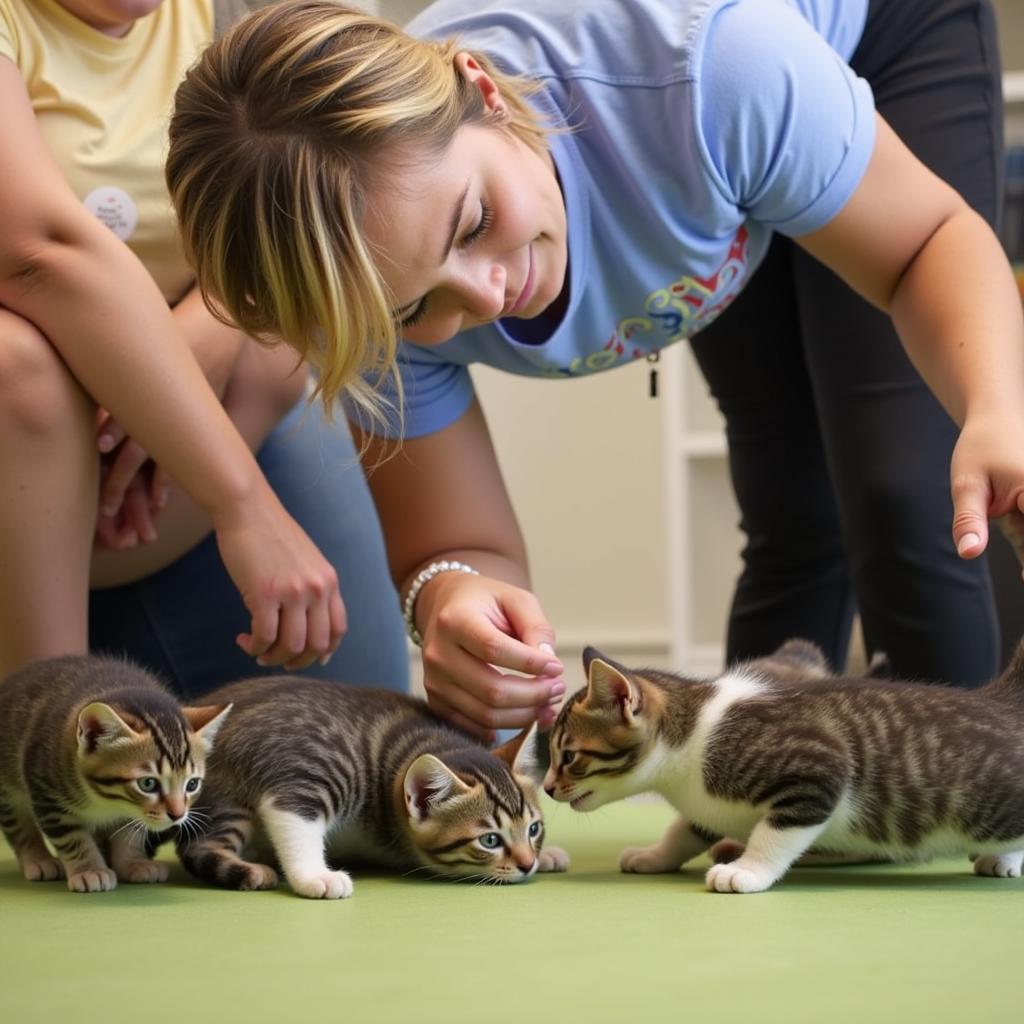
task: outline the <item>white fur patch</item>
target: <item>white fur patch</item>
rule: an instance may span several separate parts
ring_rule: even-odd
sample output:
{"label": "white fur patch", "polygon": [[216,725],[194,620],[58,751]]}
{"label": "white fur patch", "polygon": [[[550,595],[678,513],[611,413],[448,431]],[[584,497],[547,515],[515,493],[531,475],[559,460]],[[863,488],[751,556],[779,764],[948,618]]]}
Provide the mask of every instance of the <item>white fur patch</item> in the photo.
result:
{"label": "white fur patch", "polygon": [[681,750],[660,749],[652,752],[652,759],[660,763],[662,776],[668,783],[659,791],[686,818],[722,834],[744,839],[761,816],[755,808],[745,803],[720,799],[709,794],[704,785],[703,767],[710,738],[731,707],[766,690],[765,683],[749,673],[729,672],[714,682],[715,692],[701,710],[692,733]]}

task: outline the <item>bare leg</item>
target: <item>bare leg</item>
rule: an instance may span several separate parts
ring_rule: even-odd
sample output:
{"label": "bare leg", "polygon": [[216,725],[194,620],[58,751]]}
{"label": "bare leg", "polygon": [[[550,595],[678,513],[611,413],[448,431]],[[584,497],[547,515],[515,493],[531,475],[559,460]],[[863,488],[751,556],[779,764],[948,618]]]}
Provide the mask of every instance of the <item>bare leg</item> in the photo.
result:
{"label": "bare leg", "polygon": [[620,869],[625,872],[646,873],[664,873],[677,871],[680,866],[706,850],[710,843],[695,832],[686,818],[677,818],[670,825],[658,843],[645,848],[626,848],[620,856]]}
{"label": "bare leg", "polygon": [[33,658],[85,651],[87,640],[87,583],[96,513],[99,462],[93,435],[95,407],[45,337],[27,321],[0,307],[0,476],[6,483],[0,509],[0,678]]}

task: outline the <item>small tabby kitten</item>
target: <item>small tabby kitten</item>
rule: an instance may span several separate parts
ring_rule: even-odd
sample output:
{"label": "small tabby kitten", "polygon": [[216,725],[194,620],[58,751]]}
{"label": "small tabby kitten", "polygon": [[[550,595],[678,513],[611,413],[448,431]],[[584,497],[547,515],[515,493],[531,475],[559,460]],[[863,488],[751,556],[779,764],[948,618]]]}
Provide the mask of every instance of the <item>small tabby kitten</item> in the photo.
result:
{"label": "small tabby kitten", "polygon": [[[87,655],[39,660],[15,672],[0,683],[0,828],[17,856],[24,877],[29,881],[67,879],[69,890],[93,892],[115,889],[117,882],[164,882],[168,867],[152,860],[146,850],[146,834],[186,823],[191,803],[202,784],[205,758],[228,709],[222,706],[183,708],[152,675],[127,661]],[[60,859],[53,858],[43,838],[49,840]],[[100,845],[106,848],[112,868],[108,864]]]}
{"label": "small tabby kitten", "polygon": [[739,664],[714,680],[692,680],[657,671],[628,671],[588,648],[583,657],[589,684],[568,700],[550,734],[551,762],[543,786],[555,799],[585,811],[639,792],[659,792],[680,814],[655,846],[624,850],[619,865],[626,872],[673,872],[725,835],[745,841],[735,860],[713,865],[705,875],[708,889],[720,892],[757,892],[769,888],[808,850],[906,861],[959,852],[971,854],[978,875],[1018,877],[1024,860],[1024,643],[1006,673],[980,690],[966,691],[940,686],[831,675],[820,650],[805,641],[790,641],[772,656]]}
{"label": "small tabby kitten", "polygon": [[340,899],[352,895],[353,885],[348,873],[327,866],[351,859],[398,870],[425,869],[435,875],[510,883],[524,881],[537,871],[565,870],[569,858],[558,848],[542,850],[544,827],[534,780],[528,774],[535,733],[524,733],[491,752],[432,713],[422,701],[396,693],[279,675],[231,684],[209,695],[209,700],[234,706],[209,763],[200,811],[207,823],[202,836],[191,839],[179,833],[178,854],[192,875],[225,888],[248,890],[271,888],[278,883],[277,871],[246,856],[275,858],[296,895],[312,898]]}

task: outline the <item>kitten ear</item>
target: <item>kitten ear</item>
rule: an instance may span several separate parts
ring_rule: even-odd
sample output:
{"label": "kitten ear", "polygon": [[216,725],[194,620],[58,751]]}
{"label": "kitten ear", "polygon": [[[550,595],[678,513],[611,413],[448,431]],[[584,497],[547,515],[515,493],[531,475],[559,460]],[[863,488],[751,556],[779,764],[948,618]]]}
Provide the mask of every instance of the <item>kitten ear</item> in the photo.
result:
{"label": "kitten ear", "polygon": [[503,744],[493,749],[492,753],[504,761],[514,773],[525,775],[539,783],[545,774],[550,762],[550,754],[547,736],[541,736],[535,722]]}
{"label": "kitten ear", "polygon": [[403,785],[406,804],[410,817],[417,822],[427,818],[436,806],[456,796],[469,792],[470,787],[459,778],[438,758],[429,754],[424,754],[416,758],[406,771]]}
{"label": "kitten ear", "polygon": [[617,708],[626,724],[633,725],[636,713],[642,708],[642,696],[638,685],[632,682],[620,669],[606,661],[596,657],[589,663],[587,693],[582,705],[591,709],[611,710]]}
{"label": "kitten ear", "polygon": [[139,734],[134,730],[107,704],[100,702],[93,702],[82,709],[78,715],[77,733],[79,749],[82,753],[94,753],[98,747],[112,747],[135,740]]}
{"label": "kitten ear", "polygon": [[182,713],[192,730],[205,748],[208,753],[211,748],[216,734],[234,705],[230,703],[225,705],[219,705],[182,708]]}

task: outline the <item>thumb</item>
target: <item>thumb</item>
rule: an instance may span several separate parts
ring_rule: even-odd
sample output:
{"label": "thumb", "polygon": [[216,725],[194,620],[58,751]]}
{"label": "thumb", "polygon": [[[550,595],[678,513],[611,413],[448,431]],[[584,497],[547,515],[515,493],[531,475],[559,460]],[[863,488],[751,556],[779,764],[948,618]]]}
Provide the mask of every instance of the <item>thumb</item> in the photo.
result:
{"label": "thumb", "polygon": [[970,478],[962,477],[954,482],[952,490],[954,508],[952,534],[956,549],[960,557],[967,559],[975,558],[984,551],[988,540],[988,524],[989,488],[986,482],[976,477]]}
{"label": "thumb", "polygon": [[527,599],[511,603],[504,608],[506,615],[515,634],[523,644],[538,650],[544,656],[538,664],[537,674],[549,675],[559,675],[564,669],[556,653],[554,631],[533,595],[528,595]]}

